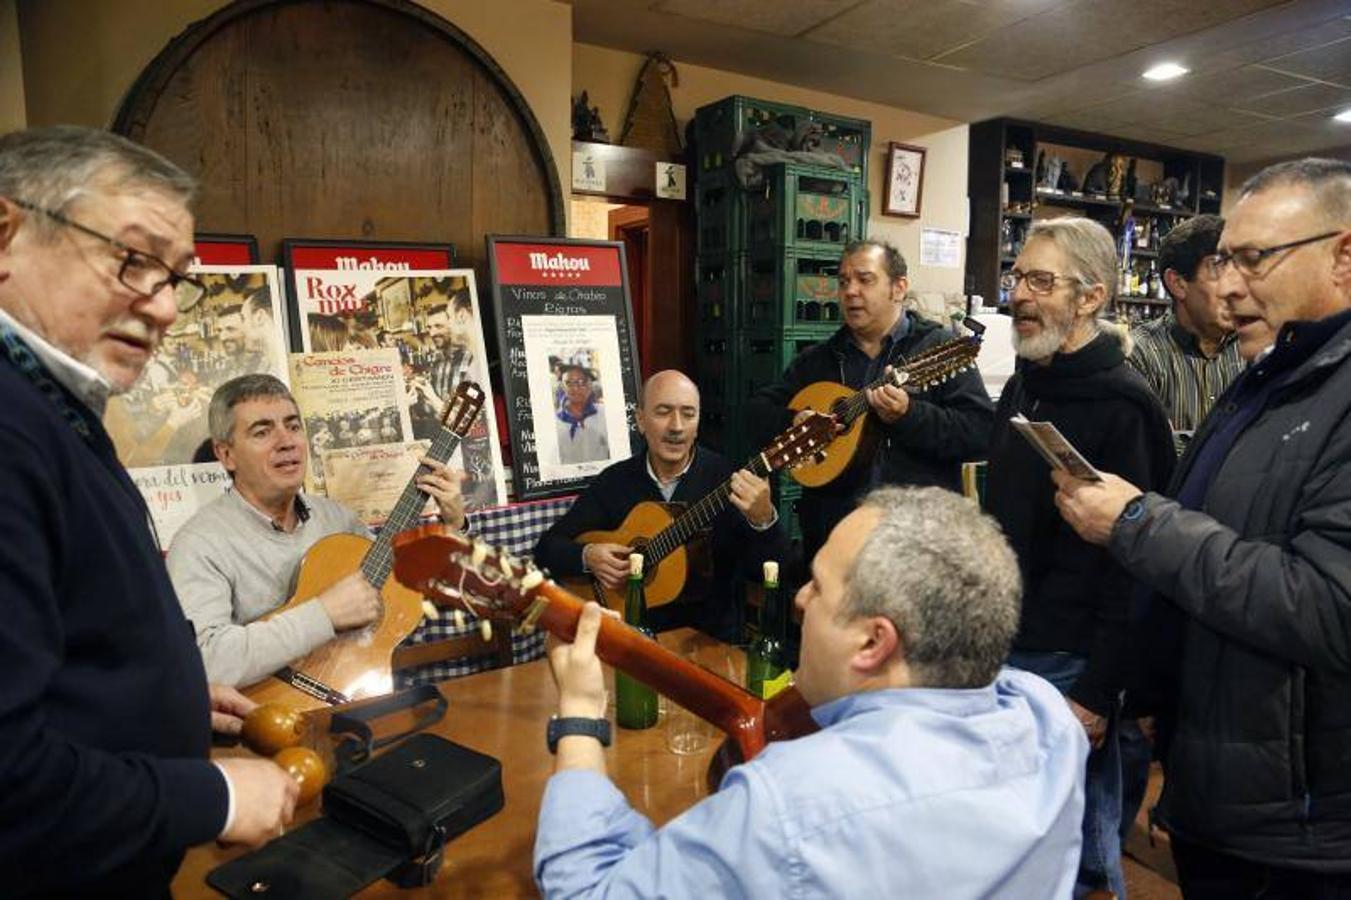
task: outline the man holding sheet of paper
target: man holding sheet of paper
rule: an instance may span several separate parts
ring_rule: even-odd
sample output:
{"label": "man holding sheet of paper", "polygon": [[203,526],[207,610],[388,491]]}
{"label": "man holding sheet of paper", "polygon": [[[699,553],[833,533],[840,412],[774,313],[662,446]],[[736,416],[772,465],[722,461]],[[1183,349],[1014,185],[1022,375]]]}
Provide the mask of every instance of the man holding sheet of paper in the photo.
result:
{"label": "man holding sheet of paper", "polygon": [[[1098,318],[1115,291],[1117,263],[1113,239],[1104,227],[1088,219],[1067,218],[1035,222],[1005,285],[1011,296],[1018,370],[1000,395],[990,447],[987,502],[1018,555],[1024,583],[1024,609],[1009,664],[1041,675],[1062,691],[1094,748],[1088,760],[1083,852],[1078,879],[1081,888],[1108,888],[1124,897],[1117,832],[1121,808],[1121,775],[1116,732],[1118,705],[1124,679],[1130,576],[1103,550],[1080,539],[1058,514],[1049,472],[1071,462],[1108,471],[1129,472],[1132,482],[1163,487],[1175,460],[1168,418],[1142,378],[1127,366],[1118,333],[1099,325]],[[1042,448],[1020,433],[1020,426],[1036,436]]]}

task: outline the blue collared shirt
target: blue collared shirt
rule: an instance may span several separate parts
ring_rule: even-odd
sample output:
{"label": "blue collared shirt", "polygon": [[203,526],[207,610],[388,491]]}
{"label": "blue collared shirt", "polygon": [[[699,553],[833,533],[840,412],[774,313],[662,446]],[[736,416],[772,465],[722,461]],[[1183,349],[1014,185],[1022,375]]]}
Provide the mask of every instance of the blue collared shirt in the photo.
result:
{"label": "blue collared shirt", "polygon": [[752,761],[729,771],[718,791],[660,829],[630,807],[621,792],[604,776],[589,770],[566,770],[551,777],[543,797],[535,848],[535,877],[545,897],[1070,897],[1079,860],[1087,740],[1060,694],[1048,683],[1029,673],[1005,669],[990,687],[968,690],[894,689],[849,695],[812,710],[823,731],[799,739],[773,744]]}

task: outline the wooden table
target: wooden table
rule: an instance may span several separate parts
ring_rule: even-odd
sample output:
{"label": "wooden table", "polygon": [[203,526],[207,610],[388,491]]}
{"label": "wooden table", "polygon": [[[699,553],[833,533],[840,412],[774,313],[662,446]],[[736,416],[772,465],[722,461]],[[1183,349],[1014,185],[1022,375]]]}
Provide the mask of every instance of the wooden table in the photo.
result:
{"label": "wooden table", "polygon": [[[446,847],[445,863],[435,883],[427,888],[401,891],[382,879],[357,896],[365,898],[500,898],[538,895],[531,875],[535,829],[544,786],[553,769],[553,759],[545,745],[545,724],[556,710],[558,697],[545,659],[526,664],[482,673],[444,683],[440,688],[450,703],[445,718],[430,731],[501,760],[506,806],[496,815],[457,838]],[[706,751],[686,756],[674,755],[665,748],[665,716],[655,727],[637,732],[615,728],[614,744],[606,752],[609,774],[636,808],[660,826],[706,795],[705,774],[718,740],[716,734]],[[708,668],[740,683],[744,672],[744,653],[687,628],[660,635],[664,645],[688,653]],[[205,882],[206,872],[244,852],[209,844],[190,851],[172,886],[176,898],[220,898]],[[317,813],[318,801],[298,813],[298,820],[311,818]]]}

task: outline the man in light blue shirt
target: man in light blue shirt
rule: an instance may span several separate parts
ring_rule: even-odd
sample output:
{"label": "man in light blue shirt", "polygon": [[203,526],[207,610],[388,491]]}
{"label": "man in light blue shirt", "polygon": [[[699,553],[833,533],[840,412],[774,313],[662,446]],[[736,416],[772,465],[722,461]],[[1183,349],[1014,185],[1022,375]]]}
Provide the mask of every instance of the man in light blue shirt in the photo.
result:
{"label": "man in light blue shirt", "polygon": [[[1087,740],[1058,691],[1034,674],[999,669],[1018,625],[1020,582],[1016,560],[995,524],[966,499],[937,488],[887,488],[875,491],[836,527],[812,564],[812,579],[795,598],[803,613],[802,654],[795,681],[822,731],[775,745],[727,774],[718,791],[659,830],[632,808],[607,777],[600,740],[571,731],[557,741],[558,765],[542,800],[535,851],[535,875],[544,896],[695,897],[1069,897],[1078,867]],[[574,644],[557,646],[550,655],[560,693],[560,718],[604,717],[604,679],[594,648],[601,611],[589,603]]]}

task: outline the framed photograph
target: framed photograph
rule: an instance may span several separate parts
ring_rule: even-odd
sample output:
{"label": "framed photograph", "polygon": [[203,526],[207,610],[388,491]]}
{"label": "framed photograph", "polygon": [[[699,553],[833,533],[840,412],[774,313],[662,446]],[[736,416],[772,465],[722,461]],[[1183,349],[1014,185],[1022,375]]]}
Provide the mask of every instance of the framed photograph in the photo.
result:
{"label": "framed photograph", "polygon": [[883,214],[901,217],[916,217],[920,216],[922,183],[926,148],[894,142],[889,143]]}

